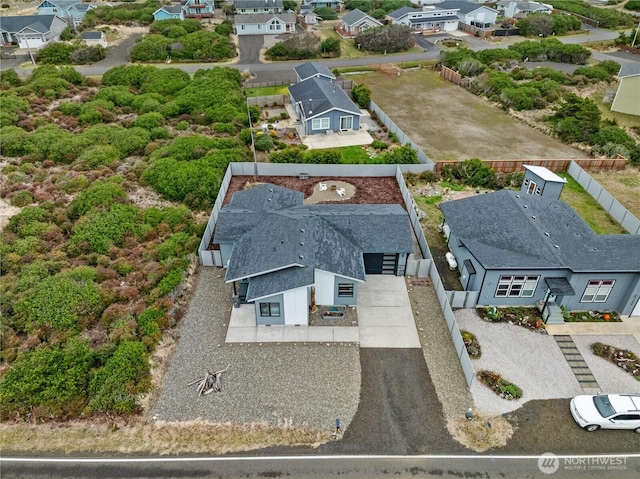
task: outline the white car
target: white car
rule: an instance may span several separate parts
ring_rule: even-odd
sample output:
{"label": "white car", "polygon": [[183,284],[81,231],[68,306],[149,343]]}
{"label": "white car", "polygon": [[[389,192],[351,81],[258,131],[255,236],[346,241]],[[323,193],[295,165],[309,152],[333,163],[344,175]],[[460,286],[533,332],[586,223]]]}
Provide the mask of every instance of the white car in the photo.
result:
{"label": "white car", "polygon": [[574,397],[571,401],[570,406],[571,413],[575,421],[584,429],[591,432],[600,429],[629,429],[640,434],[640,395],[611,394],[607,395],[603,394],[600,395],[583,395]]}

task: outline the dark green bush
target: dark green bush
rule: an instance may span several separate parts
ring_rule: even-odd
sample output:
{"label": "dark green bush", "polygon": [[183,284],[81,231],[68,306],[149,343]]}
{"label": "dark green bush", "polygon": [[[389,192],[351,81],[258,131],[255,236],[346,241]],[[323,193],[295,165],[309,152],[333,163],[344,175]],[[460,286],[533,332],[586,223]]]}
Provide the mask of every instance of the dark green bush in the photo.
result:
{"label": "dark green bush", "polygon": [[363,50],[371,51],[379,53],[392,53],[407,50],[412,46],[414,41],[411,35],[411,29],[408,25],[392,24],[368,29],[359,32],[355,37],[354,42],[360,45]]}
{"label": "dark green bush", "polygon": [[142,128],[148,130],[161,126],[165,123],[165,119],[160,113],[154,112],[150,112],[138,116],[134,122],[134,126]]}
{"label": "dark green bush", "polygon": [[257,135],[254,141],[254,146],[257,151],[263,152],[267,152],[274,148],[274,142],[270,135],[267,134]]}
{"label": "dark green bush", "polygon": [[353,87],[352,92],[353,100],[362,108],[369,108],[370,103],[371,99],[371,93],[370,89],[366,86],[362,84],[359,84]]}
{"label": "dark green bush", "polygon": [[18,121],[21,115],[25,115],[29,113],[31,109],[29,101],[16,95],[14,92],[2,92],[0,95],[0,102],[1,106],[0,111],[0,127],[3,127],[16,124]]}
{"label": "dark green bush", "polygon": [[324,20],[336,20],[338,17],[337,13],[334,9],[327,7],[319,7],[321,8],[316,8],[315,7],[314,12]]}
{"label": "dark green bush", "polygon": [[91,186],[79,194],[70,205],[68,209],[68,216],[73,219],[76,219],[95,208],[109,208],[112,204],[124,202],[127,197],[126,193],[118,181],[117,177],[113,180],[97,180],[91,184]]}
{"label": "dark green bush", "polygon": [[80,253],[91,252],[101,254],[106,254],[111,246],[122,246],[122,242],[127,234],[135,231],[139,213],[137,208],[133,206],[115,203],[106,210],[90,212],[78,221],[74,227],[67,248],[70,253]]}
{"label": "dark green bush", "polygon": [[443,168],[442,177],[448,180],[455,180],[467,185],[475,187],[482,187],[491,188],[494,184],[496,177],[495,172],[487,165],[478,159],[470,159],[458,163],[454,165],[447,165]]}

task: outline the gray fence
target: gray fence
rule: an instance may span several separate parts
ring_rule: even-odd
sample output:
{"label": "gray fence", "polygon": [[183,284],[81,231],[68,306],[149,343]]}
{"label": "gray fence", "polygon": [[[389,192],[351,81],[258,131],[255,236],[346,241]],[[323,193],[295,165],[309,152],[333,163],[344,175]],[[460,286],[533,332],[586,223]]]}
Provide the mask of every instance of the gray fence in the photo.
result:
{"label": "gray fence", "polygon": [[212,238],[215,225],[230,183],[233,173],[231,164],[227,169],[222,181],[218,195],[201,241],[199,247],[199,252],[200,263],[204,266],[215,266],[221,264],[220,251],[208,250],[208,248]]}
{"label": "gray fence", "polygon": [[640,220],[631,213],[603,187],[575,162],[572,161],[568,169],[568,173],[616,220],[631,234],[640,235]]}
{"label": "gray fence", "polygon": [[396,135],[401,144],[409,144],[413,149],[417,151],[418,157],[418,161],[423,164],[430,164],[434,165],[434,161],[423,152],[418,145],[413,142],[384,112],[383,110],[379,108],[376,103],[370,100],[369,110],[377,115],[378,119],[386,126],[388,130]]}
{"label": "gray fence", "polygon": [[447,291],[447,298],[452,308],[472,308],[476,306],[478,298],[479,292],[477,291]]}

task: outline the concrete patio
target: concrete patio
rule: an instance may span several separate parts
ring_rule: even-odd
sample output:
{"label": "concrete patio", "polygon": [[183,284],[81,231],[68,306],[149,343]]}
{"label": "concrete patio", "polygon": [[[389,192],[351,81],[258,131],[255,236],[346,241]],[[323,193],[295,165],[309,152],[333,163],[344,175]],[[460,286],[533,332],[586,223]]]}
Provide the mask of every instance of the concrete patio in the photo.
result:
{"label": "concrete patio", "polygon": [[357,305],[358,326],[318,326],[286,325],[256,326],[255,308],[253,304],[245,304],[232,309],[225,343],[249,343],[326,342],[358,342],[362,348],[421,348],[406,287],[405,278],[388,275],[369,275],[366,282],[359,285]]}

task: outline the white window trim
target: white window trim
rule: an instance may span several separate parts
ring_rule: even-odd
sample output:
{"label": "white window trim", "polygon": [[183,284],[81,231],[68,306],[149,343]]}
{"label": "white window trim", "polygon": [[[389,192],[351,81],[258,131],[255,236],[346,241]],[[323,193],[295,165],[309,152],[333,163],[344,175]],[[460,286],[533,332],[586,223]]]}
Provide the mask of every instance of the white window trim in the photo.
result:
{"label": "white window trim", "polygon": [[318,118],[312,119],[312,123],[311,126],[312,130],[329,130],[330,128],[330,118],[328,117],[324,117],[322,118]]}
{"label": "white window trim", "polygon": [[580,302],[593,303],[603,303],[607,301],[615,284],[615,280],[589,280],[581,298]]}
{"label": "white window trim", "polygon": [[[341,116],[340,119],[340,127],[341,131],[346,131],[355,129],[353,127],[354,120],[353,122],[353,116],[348,115],[346,116]],[[349,128],[345,130],[342,129],[342,119],[345,118],[351,118],[351,128]]]}
{"label": "white window trim", "polygon": [[498,282],[495,293],[495,297],[512,298],[520,297],[525,298],[533,297],[537,288],[539,282],[540,276],[533,276],[519,275],[517,276],[501,276]]}

